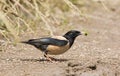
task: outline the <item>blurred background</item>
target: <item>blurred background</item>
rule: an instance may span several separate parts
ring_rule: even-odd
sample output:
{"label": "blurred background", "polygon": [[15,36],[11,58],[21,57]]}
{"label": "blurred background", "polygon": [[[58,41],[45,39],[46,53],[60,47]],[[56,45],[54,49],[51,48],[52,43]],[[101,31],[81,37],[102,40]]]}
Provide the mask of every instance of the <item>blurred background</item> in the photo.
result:
{"label": "blurred background", "polygon": [[[120,0],[0,0],[0,76],[54,76],[120,76]],[[60,55],[55,56],[56,58],[61,59],[68,59],[68,61],[60,61],[53,63],[48,63],[50,62],[39,60],[43,57],[43,53],[38,50],[32,46],[19,43],[20,41],[29,40],[27,39],[46,37],[54,35],[62,35],[68,31],[73,29],[83,31],[88,33],[88,36],[81,36],[77,38],[74,45],[73,46],[67,53]]]}
{"label": "blurred background", "polygon": [[[5,45],[9,44],[7,43],[11,43],[15,44],[21,40],[25,39],[30,38],[30,36],[35,37],[45,36],[50,35],[48,36],[56,34],[60,32],[65,32],[71,29],[86,30],[88,30],[81,27],[82,23],[86,23],[88,19],[96,19],[100,20],[104,19],[99,16],[98,18],[97,16],[90,14],[96,12],[96,10],[99,11],[98,9],[103,9],[102,11],[108,12],[112,13],[110,12],[116,11],[119,5],[119,0],[79,0],[0,0],[0,46]],[[79,26],[77,29],[76,26]],[[98,11],[97,13],[99,13]],[[1,47],[0,49],[2,49]]]}

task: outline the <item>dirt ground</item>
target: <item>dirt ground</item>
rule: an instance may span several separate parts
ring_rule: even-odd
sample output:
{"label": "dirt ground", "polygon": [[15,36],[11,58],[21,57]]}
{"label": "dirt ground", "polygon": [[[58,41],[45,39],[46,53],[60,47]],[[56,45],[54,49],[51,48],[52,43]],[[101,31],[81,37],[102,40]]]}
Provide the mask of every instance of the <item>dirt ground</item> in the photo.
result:
{"label": "dirt ground", "polygon": [[[92,14],[89,15],[94,17],[89,17],[84,20],[80,22],[79,18],[75,17],[75,16],[71,18],[71,23],[73,23],[77,29],[77,30],[86,29],[87,29],[88,33],[88,36],[78,36],[74,44],[70,50],[65,53],[61,55],[53,56],[54,57],[58,59],[58,60],[52,63],[48,61],[44,60],[43,53],[38,50],[35,48],[29,45],[21,44],[17,44],[17,46],[9,45],[6,51],[4,51],[0,52],[0,76],[120,76],[120,14],[119,16],[120,11],[118,7],[117,6],[113,8],[109,8],[112,10],[108,10],[101,8],[100,8],[91,13]],[[58,34],[59,35],[60,35],[64,33],[60,31]]]}

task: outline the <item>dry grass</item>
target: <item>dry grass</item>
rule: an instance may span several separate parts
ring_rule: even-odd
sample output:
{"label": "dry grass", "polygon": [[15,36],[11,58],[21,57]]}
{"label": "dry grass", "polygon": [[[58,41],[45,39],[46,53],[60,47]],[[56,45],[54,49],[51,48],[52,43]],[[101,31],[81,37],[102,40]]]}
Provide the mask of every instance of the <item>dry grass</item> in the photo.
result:
{"label": "dry grass", "polygon": [[[95,18],[92,16],[90,16],[83,12],[88,12],[84,10],[88,9],[84,7],[86,7],[86,3],[88,3],[90,2],[95,4],[95,1],[81,0],[47,0],[0,0],[0,34],[5,38],[1,40],[6,40],[3,42],[11,43],[15,43],[19,42],[21,35],[22,33],[22,35],[27,32],[30,32],[32,34],[36,34],[37,27],[41,29],[41,31],[48,31],[47,33],[51,35],[54,35],[55,29],[56,26],[60,28],[61,29],[65,30],[66,28],[71,29],[75,27],[68,26],[69,22],[69,21],[68,17],[63,13],[69,12],[74,15],[80,16],[78,17],[82,19],[85,18],[90,17]],[[103,2],[102,1],[102,5],[108,10],[106,6],[105,6]]]}

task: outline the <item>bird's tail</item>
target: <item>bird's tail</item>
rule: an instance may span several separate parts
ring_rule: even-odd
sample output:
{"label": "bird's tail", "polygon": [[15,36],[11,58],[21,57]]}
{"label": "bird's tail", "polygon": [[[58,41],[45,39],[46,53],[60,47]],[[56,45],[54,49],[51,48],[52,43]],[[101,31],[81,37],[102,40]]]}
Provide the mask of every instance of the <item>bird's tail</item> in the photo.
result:
{"label": "bird's tail", "polygon": [[38,43],[35,43],[33,39],[26,41],[22,41],[19,43],[23,43],[35,46],[38,46]]}
{"label": "bird's tail", "polygon": [[30,42],[28,41],[21,41],[20,43],[30,44]]}
{"label": "bird's tail", "polygon": [[34,39],[31,39],[27,41],[21,41],[21,43],[23,43],[32,45],[36,44],[34,43]]}

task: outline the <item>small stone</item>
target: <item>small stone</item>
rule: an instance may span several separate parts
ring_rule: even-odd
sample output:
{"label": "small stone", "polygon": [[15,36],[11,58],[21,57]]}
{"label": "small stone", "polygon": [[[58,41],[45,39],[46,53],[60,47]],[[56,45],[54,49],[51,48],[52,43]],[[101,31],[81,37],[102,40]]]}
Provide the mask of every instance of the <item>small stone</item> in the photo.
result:
{"label": "small stone", "polygon": [[79,64],[74,64],[70,62],[68,63],[68,67],[72,67],[79,66]]}
{"label": "small stone", "polygon": [[96,65],[92,65],[87,67],[90,68],[92,70],[96,70],[97,66]]}

